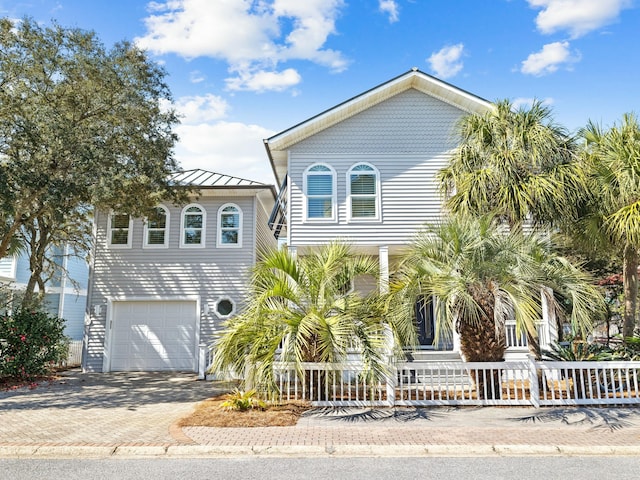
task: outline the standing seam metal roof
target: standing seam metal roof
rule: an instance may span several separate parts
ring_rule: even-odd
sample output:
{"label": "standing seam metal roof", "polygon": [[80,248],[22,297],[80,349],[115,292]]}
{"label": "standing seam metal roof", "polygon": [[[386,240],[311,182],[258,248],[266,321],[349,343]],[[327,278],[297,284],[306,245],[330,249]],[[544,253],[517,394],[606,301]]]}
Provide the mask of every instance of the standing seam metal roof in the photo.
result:
{"label": "standing seam metal roof", "polygon": [[184,186],[205,187],[272,187],[269,185],[255,181],[204,170],[200,169],[193,169],[174,173],[170,178],[170,182]]}

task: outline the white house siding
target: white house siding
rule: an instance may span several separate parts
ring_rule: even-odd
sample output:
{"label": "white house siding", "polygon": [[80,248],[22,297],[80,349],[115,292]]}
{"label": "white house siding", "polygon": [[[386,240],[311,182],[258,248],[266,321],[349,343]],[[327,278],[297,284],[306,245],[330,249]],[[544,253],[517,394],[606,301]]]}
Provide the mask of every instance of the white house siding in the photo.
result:
{"label": "white house siding", "polygon": [[16,271],[16,260],[14,256],[8,256],[0,259],[0,281],[5,281],[7,282],[15,280]]}
{"label": "white house siding", "polygon": [[[84,368],[88,371],[102,371],[105,351],[105,324],[108,317],[108,299],[144,299],[169,300],[181,297],[199,298],[201,307],[199,343],[209,343],[214,330],[219,327],[221,320],[215,313],[215,303],[222,298],[230,298],[239,310],[242,306],[247,273],[254,260],[255,236],[254,223],[256,203],[253,196],[203,196],[196,202],[206,210],[205,248],[179,248],[181,207],[165,204],[169,211],[169,248],[143,248],[143,223],[141,219],[134,219],[132,231],[132,248],[108,248],[106,244],[107,214],[99,211],[96,215],[96,249],[87,314],[91,326],[85,329],[86,345]],[[218,207],[226,203],[233,203],[239,206],[243,211],[242,248],[216,248]],[[209,313],[204,315],[204,305],[211,307]],[[98,315],[95,306],[100,305]]]}
{"label": "white house siding", "polygon": [[277,247],[277,242],[271,230],[268,225],[270,210],[267,206],[263,205],[259,199],[256,199],[257,208],[256,211],[256,252],[258,260],[261,253]]}
{"label": "white house siding", "polygon": [[[447,162],[452,150],[456,146],[455,125],[465,112],[416,90],[408,90],[315,135],[293,146],[289,153],[290,202],[289,241],[292,246],[315,245],[341,237],[357,245],[404,245],[426,221],[439,218],[441,210],[441,200],[435,175]],[[379,169],[381,184],[381,220],[376,222],[347,222],[346,173],[353,164],[358,162],[367,162]],[[306,222],[304,218],[303,173],[308,166],[318,161],[332,165],[337,175],[338,218],[336,223]]]}

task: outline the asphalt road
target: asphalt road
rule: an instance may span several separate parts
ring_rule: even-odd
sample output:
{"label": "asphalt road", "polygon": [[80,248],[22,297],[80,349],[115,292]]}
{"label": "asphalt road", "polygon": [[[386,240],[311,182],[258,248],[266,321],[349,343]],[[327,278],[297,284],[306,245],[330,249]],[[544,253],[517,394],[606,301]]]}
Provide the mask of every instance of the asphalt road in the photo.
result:
{"label": "asphalt road", "polygon": [[548,480],[561,479],[600,480],[610,478],[617,480],[637,480],[640,470],[640,457],[563,457],[437,458],[245,458],[223,459],[73,459],[0,459],[0,478],[16,480],[59,479],[71,480],[114,479],[123,480],[136,479],[171,480],[199,478],[233,480],[303,479],[326,480],[418,479],[457,480],[463,479],[484,480]]}

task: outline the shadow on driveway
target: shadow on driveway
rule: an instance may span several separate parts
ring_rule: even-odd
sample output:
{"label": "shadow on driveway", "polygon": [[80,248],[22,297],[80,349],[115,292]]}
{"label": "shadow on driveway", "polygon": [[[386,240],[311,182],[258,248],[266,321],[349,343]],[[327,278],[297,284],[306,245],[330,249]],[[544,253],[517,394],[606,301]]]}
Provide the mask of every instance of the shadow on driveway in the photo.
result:
{"label": "shadow on driveway", "polygon": [[143,373],[139,372],[97,373],[82,373],[78,368],[61,373],[61,378],[53,382],[40,384],[37,388],[30,390],[26,388],[14,391],[0,392],[0,412],[9,409],[20,409],[29,410],[45,408],[93,408],[126,407],[132,409],[149,404],[197,402],[230,391],[231,385],[227,383],[198,380],[194,373],[166,372]]}

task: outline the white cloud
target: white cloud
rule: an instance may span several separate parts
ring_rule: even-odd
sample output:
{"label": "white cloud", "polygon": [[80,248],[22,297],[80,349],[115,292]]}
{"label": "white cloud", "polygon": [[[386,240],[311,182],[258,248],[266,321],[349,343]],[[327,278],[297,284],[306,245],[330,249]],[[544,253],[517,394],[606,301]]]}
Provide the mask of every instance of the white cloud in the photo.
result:
{"label": "white cloud", "polygon": [[[158,54],[175,53],[186,58],[205,56],[226,61],[231,71],[244,73],[249,80],[254,80],[257,72],[271,72],[291,81],[290,69],[278,73],[277,65],[290,60],[307,60],[327,67],[334,71],[344,71],[348,63],[341,52],[323,47],[329,36],[335,33],[335,22],[344,4],[342,0],[168,0],[150,4],[150,14],[145,20],[148,34],[135,40],[139,46]],[[237,80],[244,77],[241,73],[232,83],[238,88]],[[258,88],[263,88],[270,83],[257,82]],[[282,83],[272,82],[276,89],[282,89]],[[252,84],[247,84],[240,87],[249,90]]]}
{"label": "white cloud", "polygon": [[301,77],[295,69],[290,68],[281,72],[265,71],[250,72],[245,70],[239,72],[237,77],[225,79],[229,90],[249,90],[258,92],[271,91],[282,91],[292,86],[296,85],[301,82]]}
{"label": "white cloud", "polygon": [[433,53],[427,60],[435,74],[442,79],[446,79],[454,76],[461,71],[463,67],[463,63],[461,60],[464,50],[464,45],[460,43],[452,46],[446,46],[437,52]]}
{"label": "white cloud", "polygon": [[[515,110],[520,109],[518,108],[525,107],[530,108],[533,104],[536,99],[529,97],[518,97],[512,100],[512,105]],[[542,99],[542,104],[547,105],[553,105],[554,99],[549,97],[543,100]]]}
{"label": "white cloud", "polygon": [[573,63],[577,62],[581,59],[579,54],[572,55],[569,48],[569,42],[566,41],[562,42],[556,42],[544,45],[540,52],[530,54],[527,59],[522,62],[520,71],[525,74],[540,76],[555,72],[562,65],[570,66]]}
{"label": "white cloud", "polygon": [[203,82],[206,78],[201,71],[195,70],[191,72],[190,73],[190,82],[195,84]]}
{"label": "white cloud", "polygon": [[235,122],[220,121],[212,124],[181,125],[176,128],[176,132],[179,136],[180,140],[176,147],[175,156],[182,169],[188,169],[199,168],[223,174],[274,184],[275,180],[263,144],[263,140],[276,133],[257,125],[251,125]]}
{"label": "white cloud", "polygon": [[221,97],[212,94],[208,94],[203,96],[193,96],[181,97],[175,102],[173,106],[181,117],[181,124],[195,124],[222,119],[226,116],[229,106],[227,102]]}
{"label": "white cloud", "polygon": [[622,10],[632,6],[632,0],[527,0],[532,8],[541,9],[536,18],[536,25],[541,32],[547,34],[562,30],[567,30],[574,39],[615,21]]}
{"label": "white cloud", "polygon": [[209,94],[202,96],[191,96],[178,98],[172,106],[181,117],[181,124],[175,127],[175,131],[179,138],[175,151],[175,156],[182,169],[198,168],[271,184],[275,182],[264,148],[263,140],[276,133],[260,126],[226,121],[229,106],[223,98]]}
{"label": "white cloud", "polygon": [[394,0],[379,0],[379,10],[383,13],[388,14],[389,22],[392,23],[399,21],[399,14],[397,2]]}

